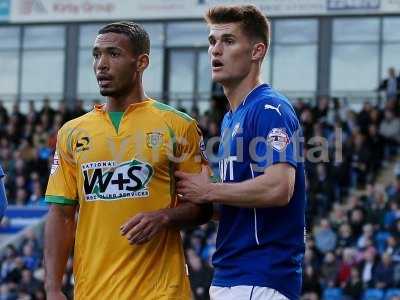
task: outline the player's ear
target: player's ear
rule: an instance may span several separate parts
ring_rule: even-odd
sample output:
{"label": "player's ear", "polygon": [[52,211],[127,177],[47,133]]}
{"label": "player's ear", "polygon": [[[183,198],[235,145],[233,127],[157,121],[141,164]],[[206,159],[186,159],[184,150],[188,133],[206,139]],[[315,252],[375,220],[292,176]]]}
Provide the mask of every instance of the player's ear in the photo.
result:
{"label": "player's ear", "polygon": [[149,55],[147,54],[142,54],[138,56],[137,61],[137,71],[142,72],[148,67],[149,63]]}
{"label": "player's ear", "polygon": [[255,60],[259,60],[263,58],[266,54],[266,45],[263,43],[255,43],[253,47],[252,54],[252,59]]}

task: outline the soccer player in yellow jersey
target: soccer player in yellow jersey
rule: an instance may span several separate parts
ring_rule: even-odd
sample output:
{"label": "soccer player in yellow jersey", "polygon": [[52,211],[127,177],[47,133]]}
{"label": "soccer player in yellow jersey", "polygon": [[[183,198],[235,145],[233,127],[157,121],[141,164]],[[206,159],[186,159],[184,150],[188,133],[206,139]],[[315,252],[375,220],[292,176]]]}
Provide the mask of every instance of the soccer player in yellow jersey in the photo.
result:
{"label": "soccer player in yellow jersey", "polygon": [[130,22],[120,22],[107,25],[100,30],[93,48],[94,70],[100,89],[100,93],[108,99],[106,104],[97,106],[90,112],[65,124],[58,133],[57,147],[46,193],[46,201],[51,204],[45,228],[45,286],[48,300],[67,299],[62,292],[62,279],[68,256],[74,245],[74,300],[151,300],[155,299],[182,300],[191,299],[191,294],[179,231],[181,227],[198,225],[208,221],[212,213],[210,206],[178,202],[175,191],[174,171],[200,172],[205,163],[201,134],[194,120],[188,116],[147,97],[142,84],[142,76],[149,63],[150,40],[147,33],[140,25]]}

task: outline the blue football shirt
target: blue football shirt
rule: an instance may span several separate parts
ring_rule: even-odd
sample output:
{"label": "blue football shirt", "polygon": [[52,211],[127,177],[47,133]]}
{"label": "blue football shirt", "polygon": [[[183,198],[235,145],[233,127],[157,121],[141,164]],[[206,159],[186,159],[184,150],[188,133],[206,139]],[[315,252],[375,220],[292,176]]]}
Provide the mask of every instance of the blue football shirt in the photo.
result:
{"label": "blue football shirt", "polygon": [[266,208],[243,208],[227,205],[221,205],[216,251],[213,257],[214,273],[213,285],[225,287],[244,285],[269,287],[278,291],[290,299],[299,299],[301,291],[302,265],[305,248],[305,179],[302,147],[303,143],[301,127],[292,106],[286,98],[266,84],[262,84],[251,91],[235,112],[229,112],[225,115],[221,129],[222,136],[218,154],[220,175],[222,182],[230,183],[239,182],[254,178],[264,173],[265,168],[277,163],[288,163],[296,169],[296,178],[293,196],[287,206]]}

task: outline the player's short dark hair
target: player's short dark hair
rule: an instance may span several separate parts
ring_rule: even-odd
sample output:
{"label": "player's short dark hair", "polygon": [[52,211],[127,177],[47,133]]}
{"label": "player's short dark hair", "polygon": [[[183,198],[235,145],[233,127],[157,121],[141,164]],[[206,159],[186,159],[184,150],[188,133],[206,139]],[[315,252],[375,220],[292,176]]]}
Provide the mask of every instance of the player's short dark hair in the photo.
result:
{"label": "player's short dark hair", "polygon": [[133,22],[127,21],[122,21],[120,22],[116,22],[108,24],[101,28],[98,32],[98,34],[113,33],[124,34],[129,38],[133,50],[136,55],[145,54],[150,54],[150,39],[148,34],[143,27],[139,24]]}
{"label": "player's short dark hair", "polygon": [[240,23],[242,29],[246,35],[254,39],[259,40],[266,45],[267,50],[270,43],[270,23],[266,16],[254,5],[235,5],[229,6],[219,5],[221,6],[216,6],[209,9],[204,18],[208,24]]}

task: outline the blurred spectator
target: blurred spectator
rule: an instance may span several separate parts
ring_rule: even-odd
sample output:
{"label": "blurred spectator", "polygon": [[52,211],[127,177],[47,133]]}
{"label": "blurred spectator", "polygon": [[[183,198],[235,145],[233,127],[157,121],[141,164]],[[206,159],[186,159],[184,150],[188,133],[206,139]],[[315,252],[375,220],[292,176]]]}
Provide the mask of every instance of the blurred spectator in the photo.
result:
{"label": "blurred spectator", "polygon": [[375,273],[377,265],[376,258],[376,250],[372,247],[371,247],[365,251],[363,260],[360,266],[361,274],[362,281],[365,287],[370,288],[374,287],[374,279],[373,274]]}
{"label": "blurred spectator", "polygon": [[320,225],[318,229],[316,229],[315,238],[316,246],[319,251],[323,253],[334,250],[336,243],[337,237],[335,233],[332,229],[327,219],[322,219],[320,223]]}
{"label": "blurred spectator", "polygon": [[49,98],[45,98],[44,100],[43,98],[43,104],[42,108],[39,112],[39,115],[42,116],[46,116],[46,117],[49,121],[51,123],[53,122],[54,116],[56,112],[55,111],[51,106],[50,104],[50,100]]}
{"label": "blurred spectator", "polygon": [[309,141],[312,138],[313,134],[313,127],[314,121],[312,113],[310,109],[309,108],[305,108],[307,109],[304,109],[300,116],[300,118],[302,125],[305,141]]}
{"label": "blurred spectator", "polygon": [[16,294],[15,290],[11,287],[11,285],[5,283],[1,283],[0,288],[0,300],[5,300],[16,299]]}
{"label": "blurred spectator", "polygon": [[363,231],[362,235],[358,238],[357,245],[358,248],[360,249],[364,249],[368,246],[368,242],[372,240],[374,232],[373,225],[368,223],[363,226]]}
{"label": "blurred spectator", "polygon": [[329,98],[325,96],[322,97],[319,98],[317,106],[313,109],[313,115],[314,119],[323,121],[324,123],[328,115],[329,107]]}
{"label": "blurred spectator", "polygon": [[371,159],[372,154],[370,149],[366,146],[365,140],[365,136],[359,133],[354,135],[353,143],[351,151],[352,155],[351,159],[352,161],[351,165],[352,167],[351,171],[352,173],[352,185],[361,188],[367,183],[367,179],[369,175],[369,163]]}
{"label": "blurred spectator", "polygon": [[24,268],[24,262],[22,258],[23,257],[17,256],[14,260],[13,268],[7,274],[4,281],[7,282],[17,284],[19,284],[21,280],[22,276],[22,271]]}
{"label": "blurred spectator", "polygon": [[[3,102],[0,98],[0,126],[5,125],[3,124],[7,124],[9,120],[8,115],[7,109],[4,107]],[[0,128],[1,131],[1,126]]]}
{"label": "blurred spectator", "polygon": [[354,236],[358,237],[360,236],[362,232],[362,228],[364,223],[364,214],[363,209],[359,208],[355,208],[354,210],[349,211],[350,217],[350,225],[354,234]]}
{"label": "blurred spectator", "polygon": [[56,117],[58,117],[61,125],[68,121],[68,120],[72,119],[72,116],[70,111],[67,106],[65,101],[60,101],[59,104],[58,109],[56,113]]}
{"label": "blurred spectator", "polygon": [[84,108],[84,104],[83,100],[79,99],[77,99],[75,103],[75,105],[74,109],[72,113],[72,118],[76,118],[81,116],[85,114],[87,112]]}
{"label": "blurred spectator", "polygon": [[395,180],[392,184],[388,186],[387,191],[388,196],[390,201],[396,201],[398,204],[400,201],[400,175],[397,175],[396,179]]}
{"label": "blurred spectator", "polygon": [[355,243],[351,228],[349,224],[348,223],[344,223],[340,225],[338,235],[337,246],[343,248],[351,247],[354,246]]}
{"label": "blurred spectator", "polygon": [[361,133],[365,135],[368,134],[368,128],[371,122],[371,118],[370,116],[372,109],[372,105],[367,101],[365,102],[364,102],[362,110],[359,113],[357,117],[357,124],[359,128]]}
{"label": "blurred spectator", "polygon": [[330,209],[332,205],[334,198],[334,188],[330,178],[328,174],[327,166],[320,162],[316,167],[316,178],[311,182],[310,187],[311,196],[310,200],[310,204],[313,215],[317,216],[321,216],[326,214]]}
{"label": "blurred spectator", "polygon": [[346,128],[348,128],[351,133],[355,133],[359,132],[359,130],[357,122],[357,115],[354,111],[350,110],[347,113],[346,119],[345,120]]}
{"label": "blurred spectator", "polygon": [[37,291],[35,290],[39,290],[41,286],[41,284],[38,280],[34,278],[31,270],[29,269],[23,269],[22,272],[21,283],[20,281],[19,288],[22,290],[27,292],[28,294],[32,295]]}
{"label": "blurred spectator", "polygon": [[365,146],[369,149],[373,149],[373,151],[371,151],[371,159],[370,163],[371,165],[371,169],[376,170],[380,169],[384,155],[384,139],[382,135],[378,132],[378,127],[374,124],[368,126],[368,137],[365,143]]}
{"label": "blurred spectator", "polygon": [[351,270],[351,274],[350,278],[346,283],[344,286],[343,290],[343,294],[353,300],[360,300],[362,296],[363,290],[364,292],[363,285],[363,284],[361,280],[359,270],[355,267],[354,266]]}
{"label": "blurred spectator", "polygon": [[28,244],[32,246],[33,252],[35,255],[39,257],[39,256],[42,251],[41,245],[42,241],[38,239],[38,238],[35,233],[32,229],[28,228],[28,229],[24,231],[23,240],[22,238],[21,247],[22,250],[24,246]]}
{"label": "blurred spectator", "polygon": [[304,258],[304,266],[306,266],[311,265],[314,269],[318,269],[320,264],[320,253],[316,248],[312,239],[311,239],[307,241]]}
{"label": "blurred spectator", "polygon": [[39,261],[37,256],[35,255],[33,245],[28,243],[23,246],[22,254],[23,256],[22,257],[24,264],[24,266],[30,270],[34,270],[38,267]]}
{"label": "blurred spectator", "polygon": [[400,76],[398,77],[396,76],[396,72],[394,68],[392,67],[388,69],[388,77],[381,82],[378,88],[378,91],[384,91],[386,95],[387,100],[395,99],[399,99],[398,98],[400,94]]}
{"label": "blurred spectator", "polygon": [[15,204],[21,206],[25,205],[27,201],[27,193],[25,188],[18,188],[15,197]]}
{"label": "blurred spectator", "polygon": [[395,237],[394,238],[391,234],[387,239],[387,246],[384,252],[390,255],[391,255],[393,261],[397,263],[398,262],[400,262],[400,250],[398,242]]}
{"label": "blurred spectator", "polygon": [[293,104],[294,109],[298,118],[300,119],[300,116],[306,107],[308,107],[308,105],[304,100],[303,98],[298,98]]}
{"label": "blurred spectator", "polygon": [[336,285],[336,282],[339,270],[339,264],[334,253],[332,252],[327,252],[325,255],[321,268],[321,277],[322,281],[326,286],[333,287]]}
{"label": "blurred spectator", "polygon": [[223,118],[228,109],[228,105],[227,99],[224,94],[219,96],[214,96],[211,98],[209,111],[208,109],[205,114],[209,119],[209,120],[214,122],[220,127]]}
{"label": "blurred spectator", "polygon": [[5,255],[2,259],[0,278],[2,283],[7,277],[9,273],[13,270],[15,266],[15,262],[14,259],[15,259],[17,255],[17,251],[14,246],[10,245],[7,245],[6,248]]}
{"label": "blurred spectator", "polygon": [[385,215],[387,211],[387,195],[386,195],[383,187],[379,185],[375,185],[371,192],[369,196],[368,203],[369,201],[369,207],[367,207],[368,211],[368,221],[374,224],[379,225],[379,227],[384,227],[384,223]]}
{"label": "blurred spectator", "polygon": [[396,117],[393,111],[389,109],[385,110],[384,118],[380,126],[379,133],[384,137],[385,145],[387,150],[386,157],[394,155],[397,151],[397,147],[400,143],[400,118]]}
{"label": "blurred spectator", "polygon": [[312,266],[309,265],[305,267],[305,269],[303,277],[303,282],[302,293],[303,293],[305,297],[313,297],[309,294],[315,294],[313,295],[317,296],[317,299],[320,298],[322,290],[321,285],[319,281],[319,277]]}
{"label": "blurred spectator", "polygon": [[375,282],[375,286],[376,288],[385,289],[389,288],[394,287],[394,268],[392,260],[391,255],[385,252],[382,256],[381,262],[379,262],[373,274],[373,282]]}
{"label": "blurred spectator", "polygon": [[338,282],[338,286],[343,287],[351,277],[351,270],[355,264],[355,250],[352,248],[344,248],[342,254],[342,259],[340,264],[339,269],[337,280]]}
{"label": "blurred spectator", "polygon": [[394,237],[397,241],[398,240],[400,239],[400,219],[398,219],[394,224],[391,229],[391,233]]}

